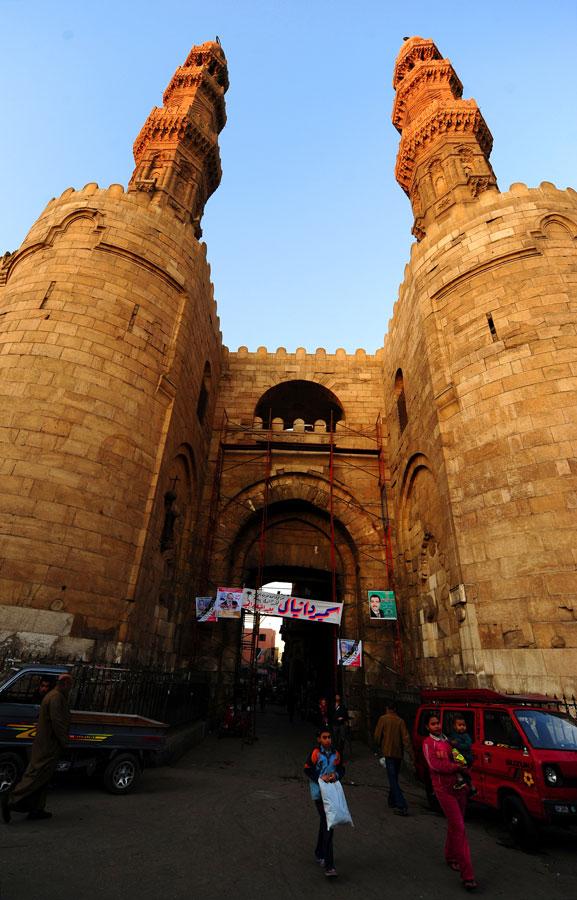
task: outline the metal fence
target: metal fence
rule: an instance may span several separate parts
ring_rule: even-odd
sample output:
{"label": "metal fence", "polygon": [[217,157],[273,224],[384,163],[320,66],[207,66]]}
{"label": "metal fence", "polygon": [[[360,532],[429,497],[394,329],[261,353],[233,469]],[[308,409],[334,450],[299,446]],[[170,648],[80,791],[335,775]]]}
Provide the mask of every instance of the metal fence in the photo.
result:
{"label": "metal fence", "polygon": [[74,679],[70,702],[72,709],[116,713],[135,714],[158,720],[173,726],[183,725],[207,717],[209,702],[209,688],[208,677],[201,673],[183,669],[167,670],[152,667],[128,666],[104,663],[89,663],[63,658],[27,659],[6,655],[0,658],[0,671],[8,670],[12,667],[32,662],[39,665],[64,666],[70,671]]}

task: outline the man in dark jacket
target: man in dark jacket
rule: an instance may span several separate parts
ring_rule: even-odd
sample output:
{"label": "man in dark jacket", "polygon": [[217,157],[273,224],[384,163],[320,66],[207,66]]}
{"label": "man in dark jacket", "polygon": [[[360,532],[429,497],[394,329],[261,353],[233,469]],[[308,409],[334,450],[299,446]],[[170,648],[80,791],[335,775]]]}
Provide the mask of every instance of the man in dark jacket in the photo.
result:
{"label": "man in dark jacket", "polygon": [[388,805],[394,808],[394,813],[405,817],[408,813],[408,806],[399,783],[399,775],[404,752],[406,751],[410,758],[413,759],[413,753],[409,734],[404,721],[397,715],[395,702],[387,702],[385,714],[379,718],[374,735],[374,740],[380,751],[382,757],[385,761],[385,766],[389,782],[389,792]]}
{"label": "man in dark jacket", "polygon": [[68,699],[73,680],[69,674],[61,674],[58,679],[56,686],[46,694],[41,704],[36,734],[32,747],[30,762],[21,780],[12,791],[1,795],[3,820],[8,824],[12,812],[28,812],[28,818],[34,820],[49,819],[53,815],[44,809],[49,783],[62,752],[66,748],[69,738],[70,716]]}

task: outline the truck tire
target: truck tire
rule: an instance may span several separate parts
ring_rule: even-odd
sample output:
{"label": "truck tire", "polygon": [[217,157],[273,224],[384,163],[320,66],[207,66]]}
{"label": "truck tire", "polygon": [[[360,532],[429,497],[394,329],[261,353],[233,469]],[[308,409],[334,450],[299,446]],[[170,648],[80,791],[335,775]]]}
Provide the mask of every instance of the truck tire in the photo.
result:
{"label": "truck tire", "polygon": [[0,752],[0,793],[11,790],[20,779],[25,767],[22,758],[17,754],[10,752]]}
{"label": "truck tire", "polygon": [[517,844],[523,849],[529,852],[533,852],[537,850],[539,843],[539,832],[537,824],[531,817],[522,801],[517,796],[507,796],[503,799],[502,806],[502,812],[504,821],[510,835]]}
{"label": "truck tire", "polygon": [[119,795],[129,793],[136,787],[141,775],[141,767],[138,757],[130,753],[123,753],[116,756],[108,762],[102,776],[102,781],[105,788],[110,793]]}

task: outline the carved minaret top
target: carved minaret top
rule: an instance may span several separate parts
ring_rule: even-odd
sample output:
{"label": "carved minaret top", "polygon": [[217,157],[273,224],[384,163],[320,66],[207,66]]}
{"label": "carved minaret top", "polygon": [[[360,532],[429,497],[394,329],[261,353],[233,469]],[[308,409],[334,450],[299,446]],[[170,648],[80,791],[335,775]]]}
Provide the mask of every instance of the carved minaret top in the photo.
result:
{"label": "carved minaret top", "polygon": [[486,190],[498,190],[496,179],[489,161],[492,144],[492,136],[475,101],[462,99],[462,85],[449,60],[443,58],[432,40],[412,37],[405,41],[396,60],[393,83],[396,93],[392,116],[393,124],[402,135],[395,170],[396,179],[410,199],[415,219],[412,231],[418,241],[426,235],[427,226],[448,216],[456,205],[474,202],[480,193]]}
{"label": "carved minaret top", "polygon": [[200,224],[206,201],[219,185],[221,176],[218,136],[226,121],[224,95],[228,87],[226,58],[218,42],[208,42],[192,48],[183,66],[177,69],[163,95],[163,108],[154,107],[134,143],[135,168],[129,184],[129,191],[145,191],[155,194],[155,199],[172,207],[180,219],[192,222],[197,239],[202,235]]}

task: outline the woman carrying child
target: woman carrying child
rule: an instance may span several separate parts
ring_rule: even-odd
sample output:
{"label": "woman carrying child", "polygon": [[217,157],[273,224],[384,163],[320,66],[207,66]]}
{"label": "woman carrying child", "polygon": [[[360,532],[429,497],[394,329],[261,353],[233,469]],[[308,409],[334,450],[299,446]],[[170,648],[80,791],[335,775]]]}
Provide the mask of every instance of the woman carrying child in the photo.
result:
{"label": "woman carrying child", "polygon": [[450,868],[460,872],[464,887],[469,891],[475,890],[477,886],[474,875],[464,821],[464,813],[467,800],[468,790],[455,790],[456,775],[464,770],[463,763],[454,762],[451,744],[442,732],[440,718],[436,713],[431,713],[427,723],[428,735],[423,742],[423,753],[430,771],[432,785],[439,803],[447,819],[447,835],[445,847],[445,859]]}

